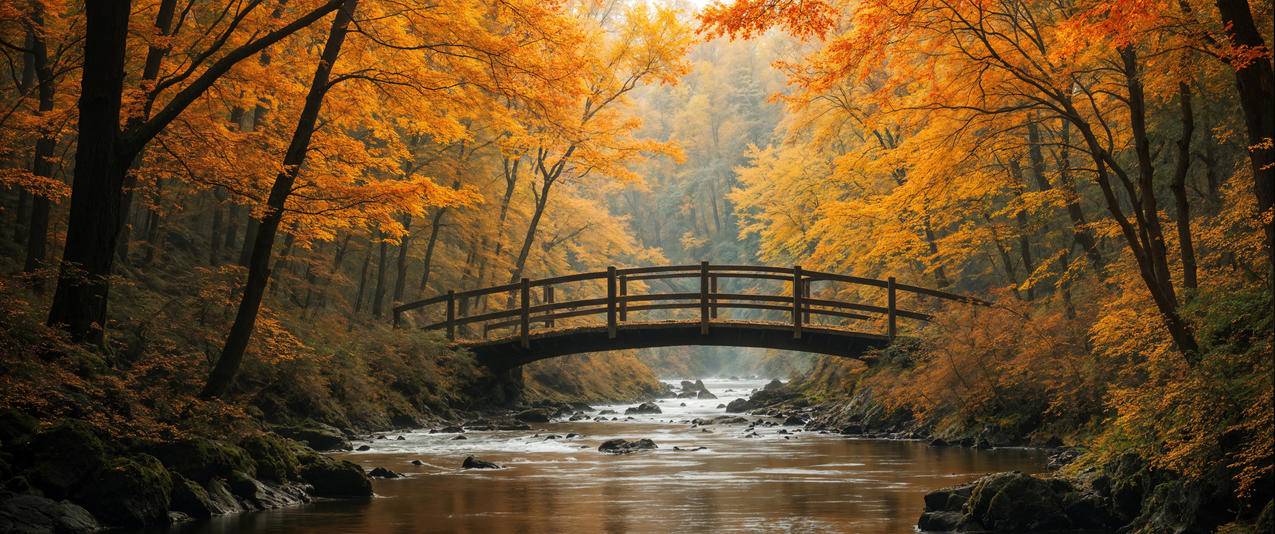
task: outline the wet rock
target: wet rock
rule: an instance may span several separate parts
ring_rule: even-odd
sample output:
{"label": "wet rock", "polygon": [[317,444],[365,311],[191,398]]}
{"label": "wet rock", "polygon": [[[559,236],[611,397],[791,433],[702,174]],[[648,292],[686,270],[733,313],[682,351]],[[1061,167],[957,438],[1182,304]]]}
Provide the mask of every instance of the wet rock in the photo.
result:
{"label": "wet rock", "polygon": [[686,402],[685,404],[684,402],[679,404],[680,407],[686,407]]}
{"label": "wet rock", "polygon": [[975,448],[981,450],[988,450],[994,447],[987,438],[981,437],[977,439],[975,444]]}
{"label": "wet rock", "polygon": [[1058,469],[1071,463],[1080,456],[1080,452],[1074,449],[1063,449],[1049,456],[1047,466],[1050,469]]}
{"label": "wet rock", "polygon": [[464,435],[457,435],[450,439],[452,440],[467,440],[467,437]]}
{"label": "wet rock", "polygon": [[763,387],[762,391],[778,391],[784,387],[784,383],[777,379],[773,379]]}
{"label": "wet rock", "polygon": [[803,426],[806,424],[805,420],[798,416],[789,416],[782,422],[783,426]]}
{"label": "wet rock", "polygon": [[550,410],[542,408],[537,408],[535,409],[530,409],[520,412],[513,417],[517,420],[526,423],[548,423],[551,419],[552,413]]}
{"label": "wet rock", "polygon": [[466,430],[461,426],[449,426],[438,429],[431,429],[430,432],[431,434],[440,433],[462,433]]}
{"label": "wet rock", "polygon": [[258,480],[243,473],[237,472],[232,474],[228,481],[228,485],[232,494],[239,497],[241,501],[254,510],[264,510],[282,508],[309,501],[309,497],[301,487],[285,484],[272,486],[265,484]]}
{"label": "wet rock", "polygon": [[0,532],[23,533],[82,533],[98,531],[99,526],[94,517],[85,509],[67,501],[58,502],[45,497],[28,494],[22,494],[3,499],[0,503]]}
{"label": "wet rock", "polygon": [[677,447],[679,446],[674,446],[673,449],[674,451],[685,452],[694,452],[707,449],[707,447],[701,446],[685,448]]}
{"label": "wet rock", "polygon": [[571,439],[580,437],[580,434],[576,433],[568,433],[565,437],[565,439]]}
{"label": "wet rock", "polygon": [[237,513],[246,510],[231,491],[227,481],[220,478],[216,478],[207,483],[204,488],[207,492],[209,506],[213,515],[218,515],[230,513]]}
{"label": "wet rock", "polygon": [[396,437],[395,440],[399,441],[403,441],[407,439],[404,436],[400,435]]}
{"label": "wet rock", "polygon": [[360,445],[356,450],[361,452],[371,450],[371,447],[368,445]]}
{"label": "wet rock", "polygon": [[339,429],[322,423],[309,422],[302,425],[276,427],[275,432],[282,436],[302,442],[317,451],[350,450],[350,444],[346,436]]}
{"label": "wet rock", "polygon": [[995,532],[1033,532],[1073,528],[1073,523],[1066,513],[1063,494],[1075,491],[1066,481],[1055,479],[1046,480],[1016,472],[992,474],[976,482],[964,507],[966,517],[963,522],[969,526],[968,530],[989,530]]}
{"label": "wet rock", "polygon": [[391,479],[400,478],[404,475],[382,467],[376,467],[368,472],[368,476],[372,478],[376,478]]}
{"label": "wet rock", "polygon": [[420,466],[424,465],[424,462],[418,459],[415,459],[410,462],[411,464],[416,466]]}
{"label": "wet rock", "polygon": [[727,413],[742,413],[752,409],[752,404],[746,399],[741,398],[733,400],[727,404],[726,409],[725,407]]}
{"label": "wet rock", "polygon": [[935,512],[923,512],[916,526],[922,531],[957,531],[964,516],[960,511],[937,511]]}
{"label": "wet rock", "polygon": [[747,418],[739,416],[715,416],[713,417],[692,419],[693,424],[701,426],[716,425],[739,424],[744,424],[750,422]]}
{"label": "wet rock", "polygon": [[228,512],[230,510],[223,510],[212,501],[207,490],[195,482],[175,473],[173,476],[169,507],[172,510],[183,513],[192,518],[205,519],[217,514]]}
{"label": "wet rock", "polygon": [[617,411],[610,409],[605,409],[598,412],[598,415],[614,415],[618,413]]}
{"label": "wet rock", "polygon": [[89,485],[85,486],[77,500],[99,520],[112,525],[135,527],[167,524],[172,482],[169,472],[159,460],[152,456],[144,454],[138,454],[133,456],[116,458],[103,468]]}
{"label": "wet rock", "polygon": [[718,409],[723,409],[727,407],[727,405],[725,404],[720,403],[715,407]]}
{"label": "wet rock", "polygon": [[618,438],[603,442],[598,449],[601,452],[611,454],[626,454],[646,450],[652,450],[658,448],[654,441],[649,439],[627,440]]}
{"label": "wet rock", "polygon": [[462,463],[462,469],[498,469],[502,467],[497,464],[478,459],[473,456],[467,456]]}
{"label": "wet rock", "polygon": [[947,441],[941,438],[934,438],[928,443],[932,447],[946,447],[950,445]]}
{"label": "wet rock", "polygon": [[625,410],[625,415],[640,414],[659,414],[663,412],[656,403],[649,402],[645,402],[635,407],[631,407]]}
{"label": "wet rock", "polygon": [[334,459],[317,454],[300,458],[302,465],[300,472],[301,479],[313,486],[315,495],[329,497],[360,497],[372,495],[371,481],[359,465],[349,461]]}

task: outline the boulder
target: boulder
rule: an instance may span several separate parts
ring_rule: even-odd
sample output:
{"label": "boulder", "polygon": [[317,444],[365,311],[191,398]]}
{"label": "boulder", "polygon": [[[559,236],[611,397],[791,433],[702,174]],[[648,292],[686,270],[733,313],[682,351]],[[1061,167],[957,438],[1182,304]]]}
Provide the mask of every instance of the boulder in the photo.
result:
{"label": "boulder", "polygon": [[522,411],[515,415],[514,418],[519,421],[526,423],[546,423],[550,421],[553,414],[549,409],[541,408],[535,408]]}
{"label": "boulder", "polygon": [[10,407],[9,408],[0,409],[0,442],[6,443],[16,443],[21,441],[25,438],[34,434],[38,428],[39,421],[30,415]]}
{"label": "boulder", "polygon": [[800,417],[795,415],[793,416],[789,416],[783,421],[782,426],[804,426],[806,423],[806,421]]}
{"label": "boulder", "polygon": [[776,379],[773,379],[763,387],[763,391],[777,391],[783,388],[784,384],[780,380]]}
{"label": "boulder", "polygon": [[206,483],[214,477],[228,477],[232,472],[239,471],[251,476],[256,475],[256,464],[248,453],[240,447],[223,442],[202,438],[194,438],[185,440],[147,445],[144,450],[156,457],[173,472],[200,483]]}
{"label": "boulder", "polygon": [[1045,480],[1017,472],[992,474],[976,482],[965,505],[966,523],[996,532],[1032,532],[1073,528],[1073,523],[1066,513],[1063,494],[1075,491],[1068,482],[1058,479]]}
{"label": "boulder", "polygon": [[81,421],[66,420],[43,432],[35,434],[21,449],[16,463],[26,467],[23,475],[30,484],[52,499],[62,499],[68,497],[104,467],[108,461],[105,447],[89,425]]}
{"label": "boulder", "polygon": [[438,429],[434,429],[430,430],[430,434],[439,433],[462,433],[466,430],[461,426],[449,426]]}
{"label": "boulder", "polygon": [[212,501],[207,490],[197,483],[178,474],[172,474],[172,490],[170,494],[170,502],[169,506],[171,510],[183,513],[192,518],[205,519],[215,515],[229,512]]}
{"label": "boulder", "polygon": [[938,511],[936,512],[923,512],[917,524],[918,529],[922,531],[957,531],[960,526],[963,515],[960,511]]}
{"label": "boulder", "polygon": [[625,415],[640,414],[659,414],[663,412],[656,403],[649,402],[645,402],[635,407],[631,407],[625,410]]}
{"label": "boulder", "polygon": [[361,497],[373,495],[370,480],[359,465],[349,461],[332,459],[321,455],[315,454],[301,459],[302,466],[299,472],[301,479],[313,486],[313,493],[318,496],[333,497]]}
{"label": "boulder", "polygon": [[402,478],[404,475],[382,467],[376,467],[368,472],[368,476],[372,478],[382,478],[387,479]]}
{"label": "boulder", "polygon": [[1074,449],[1063,449],[1053,454],[1049,455],[1047,465],[1048,469],[1058,469],[1071,463],[1077,459],[1080,455],[1080,452]]}
{"label": "boulder", "polygon": [[99,526],[95,518],[84,508],[66,501],[59,502],[48,498],[30,494],[22,494],[0,500],[0,532],[25,534],[46,533],[82,533],[98,531]]}
{"label": "boulder", "polygon": [[498,469],[502,468],[498,464],[478,459],[473,456],[467,456],[462,463],[462,469]]}
{"label": "boulder", "polygon": [[457,435],[450,439],[453,440],[467,440],[467,437],[464,435]]}
{"label": "boulder", "polygon": [[702,426],[734,424],[745,424],[749,422],[747,418],[739,416],[728,416],[724,415],[705,418],[697,418],[692,420],[692,424]]}
{"label": "boulder", "polygon": [[697,393],[696,398],[701,399],[717,399],[718,397],[714,394],[707,390],[703,390]]}
{"label": "boulder", "polygon": [[302,425],[277,427],[274,431],[282,436],[299,441],[318,451],[349,450],[350,444],[346,436],[337,428],[319,422],[308,422]]}
{"label": "boulder", "polygon": [[728,403],[725,409],[727,413],[743,413],[753,408],[748,399],[739,398]]}
{"label": "boulder", "polygon": [[229,484],[224,478],[215,478],[204,486],[208,496],[210,506],[213,511],[213,515],[218,515],[245,511],[245,507],[241,505],[239,499],[231,492]]}
{"label": "boulder", "polygon": [[137,454],[132,456],[116,458],[101,469],[90,485],[86,485],[77,500],[98,519],[110,525],[137,527],[167,524],[170,499],[173,483],[169,472],[159,460],[152,456],[144,454]]}
{"label": "boulder", "polygon": [[290,443],[286,439],[274,434],[266,433],[247,438],[240,443],[240,447],[249,455],[256,467],[256,476],[264,480],[282,482],[297,479],[299,463],[294,451],[295,445]]}
{"label": "boulder", "polygon": [[372,448],[368,445],[361,445],[354,450],[361,452],[372,450],[370,449]]}
{"label": "boulder", "polygon": [[253,509],[262,510],[282,508],[309,501],[308,495],[300,487],[286,484],[275,486],[267,485],[250,476],[240,472],[234,472],[229,478],[228,485],[232,493]]}
{"label": "boulder", "polygon": [[653,441],[645,438],[631,441],[618,438],[603,442],[599,447],[600,452],[611,454],[627,454],[645,450],[653,450],[659,447]]}

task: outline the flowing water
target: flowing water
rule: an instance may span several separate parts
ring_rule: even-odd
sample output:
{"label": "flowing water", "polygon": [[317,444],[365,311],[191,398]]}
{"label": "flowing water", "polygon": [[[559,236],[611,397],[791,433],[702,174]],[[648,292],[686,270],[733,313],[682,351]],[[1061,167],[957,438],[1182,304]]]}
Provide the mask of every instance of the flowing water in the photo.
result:
{"label": "flowing water", "polygon": [[[1038,451],[1019,449],[979,451],[962,448],[932,448],[921,442],[850,439],[839,435],[799,431],[796,427],[756,427],[757,437],[747,437],[746,425],[717,425],[694,429],[685,420],[724,414],[717,406],[747,395],[766,380],[704,380],[718,400],[668,399],[657,401],[664,413],[626,418],[623,406],[595,406],[596,410],[617,409],[620,421],[585,421],[539,424],[531,431],[468,432],[462,441],[453,434],[431,434],[424,430],[364,443],[373,449],[344,456],[369,468],[380,466],[405,474],[406,478],[374,481],[375,499],[360,501],[320,501],[301,507],[219,518],[180,530],[203,533],[237,532],[396,533],[418,532],[507,533],[678,532],[851,532],[872,534],[913,532],[927,491],[974,479],[983,474],[1004,470],[1041,471],[1045,459]],[[596,450],[602,441],[615,438],[653,438],[659,450],[619,456],[603,454]],[[498,470],[459,470],[462,461],[468,454],[506,466]],[[677,451],[673,448],[707,447],[697,451]]]}

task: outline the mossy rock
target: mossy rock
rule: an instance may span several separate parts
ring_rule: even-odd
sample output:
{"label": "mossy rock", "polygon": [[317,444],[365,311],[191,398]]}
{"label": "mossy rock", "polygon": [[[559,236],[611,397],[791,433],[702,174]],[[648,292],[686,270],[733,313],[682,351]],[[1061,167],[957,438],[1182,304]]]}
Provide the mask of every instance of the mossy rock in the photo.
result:
{"label": "mossy rock", "polygon": [[299,425],[277,427],[275,431],[280,435],[292,439],[303,442],[313,449],[321,451],[340,450],[347,450],[351,447],[349,441],[343,433],[338,429],[329,425],[309,421]]}
{"label": "mossy rock", "polygon": [[6,444],[19,442],[25,438],[34,434],[38,428],[39,421],[30,415],[10,407],[8,408],[0,409],[0,441]]}
{"label": "mossy rock", "polygon": [[298,477],[299,462],[296,455],[293,451],[294,447],[287,439],[274,434],[267,433],[248,438],[241,442],[240,446],[249,454],[256,466],[256,474],[260,479],[281,482],[294,480]]}
{"label": "mossy rock", "polygon": [[218,507],[212,502],[206,489],[197,483],[178,474],[172,473],[172,490],[170,496],[170,508],[175,511],[184,513],[195,519],[206,519],[219,512]]}
{"label": "mossy rock", "polygon": [[85,487],[77,500],[96,517],[107,524],[134,527],[167,524],[169,506],[173,483],[168,471],[157,458],[144,454],[137,454],[132,456],[116,458],[100,471],[91,484]]}
{"label": "mossy rock", "polygon": [[225,477],[236,471],[241,471],[251,476],[256,474],[256,466],[252,458],[244,449],[229,443],[202,438],[194,438],[186,440],[150,445],[147,449],[173,471],[202,484],[206,483],[215,477]]}
{"label": "mossy rock", "polygon": [[964,509],[966,523],[962,530],[986,530],[996,532],[1031,532],[1069,529],[1073,525],[1066,514],[1062,495],[1069,491],[1075,491],[1064,481],[1044,480],[1017,472],[991,474],[979,480],[974,487]]}
{"label": "mossy rock", "polygon": [[47,497],[57,500],[68,497],[70,493],[96,474],[107,463],[107,450],[90,425],[81,421],[66,420],[47,430],[36,434],[22,447],[23,452],[19,461],[25,468],[24,477],[35,487],[41,490]]}
{"label": "mossy rock", "polygon": [[333,497],[363,497],[372,495],[371,482],[361,466],[352,462],[334,459],[315,454],[315,457],[307,458],[309,462],[302,466],[300,473],[301,478],[315,489],[313,493],[318,496]]}

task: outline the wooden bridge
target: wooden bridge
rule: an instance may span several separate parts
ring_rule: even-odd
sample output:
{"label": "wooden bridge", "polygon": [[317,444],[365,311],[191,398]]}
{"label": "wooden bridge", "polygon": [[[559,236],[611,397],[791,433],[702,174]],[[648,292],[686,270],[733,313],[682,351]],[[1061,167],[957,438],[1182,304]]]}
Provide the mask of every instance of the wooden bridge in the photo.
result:
{"label": "wooden bridge", "polygon": [[[896,282],[893,277],[883,280],[804,270],[800,268],[702,264],[615,269],[534,280],[524,278],[518,283],[444,294],[394,307],[394,325],[401,325],[406,314],[441,305],[440,320],[422,325],[425,330],[445,330],[447,338],[472,351],[482,364],[494,369],[508,369],[542,359],[571,354],[624,349],[698,345],[752,347],[799,351],[860,359],[867,350],[887,346],[896,336],[898,318],[927,321],[931,315],[898,308],[899,293],[987,306],[986,302],[975,298]],[[811,287],[816,283],[852,284],[885,290],[881,303],[867,303],[811,298]],[[785,287],[781,294],[719,293],[719,281],[730,279],[779,281]],[[630,314],[664,310],[698,310],[698,318],[676,320],[630,321]],[[718,313],[731,310],[759,310],[787,318],[783,321],[724,319]],[[884,332],[861,332],[840,324],[813,322],[812,318],[831,318],[839,322],[884,320]],[[507,308],[468,314],[470,304],[509,295]],[[652,281],[661,281],[673,291],[660,293],[630,293],[630,284],[642,281],[649,291]],[[565,319],[604,315],[605,322],[559,325]],[[570,289],[586,298],[555,300],[557,288]],[[590,281],[605,281],[605,296],[592,296],[589,285]],[[480,338],[457,338],[457,334],[478,326]],[[698,291],[679,291],[686,280],[698,283]]]}

